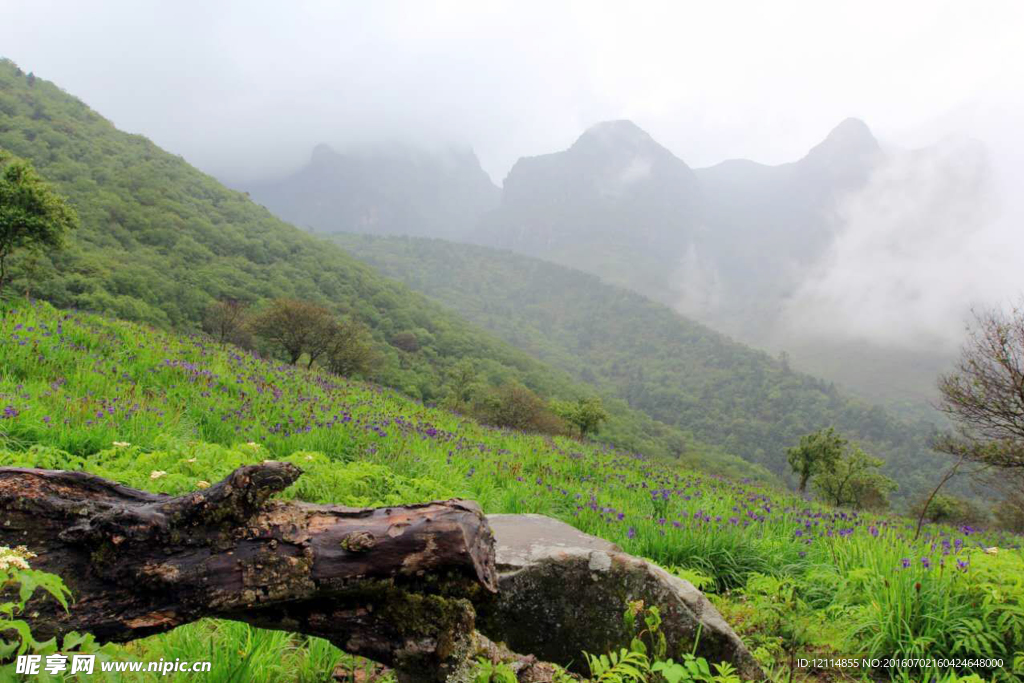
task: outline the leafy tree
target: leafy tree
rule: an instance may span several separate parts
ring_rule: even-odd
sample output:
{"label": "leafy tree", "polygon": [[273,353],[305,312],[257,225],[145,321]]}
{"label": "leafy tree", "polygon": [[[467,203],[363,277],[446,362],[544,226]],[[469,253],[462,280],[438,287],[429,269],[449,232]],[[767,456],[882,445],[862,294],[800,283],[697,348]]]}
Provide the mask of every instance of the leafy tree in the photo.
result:
{"label": "leafy tree", "polygon": [[884,464],[882,460],[868,455],[858,447],[854,446],[849,452],[831,463],[830,467],[815,474],[811,482],[821,498],[827,503],[839,507],[882,509],[888,506],[888,494],[897,489],[896,483],[891,479],[881,474],[879,470]]}
{"label": "leafy tree", "polygon": [[245,348],[249,346],[251,341],[247,332],[249,308],[248,303],[234,299],[222,299],[209,305],[204,315],[202,325],[203,330],[221,343],[229,342]]}
{"label": "leafy tree", "polygon": [[1024,493],[1017,496],[1010,496],[999,502],[992,511],[999,527],[1016,534],[1024,534]]}
{"label": "leafy tree", "polygon": [[[939,494],[934,496],[928,501],[919,501],[914,508],[914,513],[918,515],[923,513],[924,518],[935,523],[983,525],[987,518],[987,514],[976,506],[972,501],[952,495]],[[927,504],[926,508],[922,509]]]}
{"label": "leafy tree", "polygon": [[446,372],[447,379],[443,403],[447,408],[460,411],[469,406],[480,388],[480,384],[475,364],[469,359],[462,359]]}
{"label": "leafy tree", "polygon": [[404,331],[393,335],[390,341],[391,345],[407,353],[413,353],[419,350],[420,346],[419,341],[415,333],[408,331]]}
{"label": "leafy tree", "polygon": [[806,489],[808,482],[817,474],[833,469],[837,461],[842,457],[848,443],[845,439],[835,432],[834,428],[830,427],[801,437],[798,446],[791,448],[787,450],[787,458],[791,468],[799,477],[798,489],[802,494]]}
{"label": "leafy tree", "polygon": [[580,438],[584,438],[591,433],[597,433],[601,424],[607,420],[609,416],[600,398],[596,397],[581,398],[574,402],[560,401],[553,401],[551,407],[553,412],[578,430]]}
{"label": "leafy tree", "polygon": [[369,377],[382,361],[382,357],[375,347],[369,329],[360,323],[352,320],[340,324],[328,348],[326,356],[326,365],[330,371],[346,377],[358,376]]}
{"label": "leafy tree", "polygon": [[78,227],[78,216],[74,209],[39,176],[29,162],[12,156],[0,149],[0,294],[8,281],[7,258],[21,249],[36,252],[59,249],[63,246],[67,232]]}
{"label": "leafy tree", "polygon": [[508,382],[490,391],[475,407],[474,414],[484,422],[493,426],[513,429],[521,431],[549,433],[564,433],[565,427],[560,418],[548,410],[543,399],[526,387],[518,383]]}
{"label": "leafy tree", "polygon": [[274,301],[253,319],[252,328],[257,335],[272,345],[283,351],[291,364],[296,364],[302,355],[308,354],[307,367],[311,367],[314,362],[331,348],[339,332],[339,327],[334,317],[329,310],[319,305],[294,299],[281,298]]}

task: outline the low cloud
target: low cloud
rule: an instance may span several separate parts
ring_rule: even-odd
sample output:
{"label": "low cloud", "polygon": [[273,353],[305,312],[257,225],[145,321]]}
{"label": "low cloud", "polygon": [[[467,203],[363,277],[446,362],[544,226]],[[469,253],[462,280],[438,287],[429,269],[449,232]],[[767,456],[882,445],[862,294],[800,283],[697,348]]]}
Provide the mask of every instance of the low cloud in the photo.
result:
{"label": "low cloud", "polygon": [[650,159],[639,155],[633,158],[627,166],[625,166],[619,175],[618,180],[620,184],[628,186],[645,179],[650,176],[652,168],[652,163]]}
{"label": "low cloud", "polygon": [[1016,297],[1024,282],[1019,218],[998,190],[989,153],[983,145],[971,139],[956,138],[916,151],[892,153],[863,189],[841,198],[834,218],[837,234],[831,248],[787,302],[779,322],[784,335],[849,341],[862,340],[885,346],[951,352],[957,348],[971,307],[991,305]]}

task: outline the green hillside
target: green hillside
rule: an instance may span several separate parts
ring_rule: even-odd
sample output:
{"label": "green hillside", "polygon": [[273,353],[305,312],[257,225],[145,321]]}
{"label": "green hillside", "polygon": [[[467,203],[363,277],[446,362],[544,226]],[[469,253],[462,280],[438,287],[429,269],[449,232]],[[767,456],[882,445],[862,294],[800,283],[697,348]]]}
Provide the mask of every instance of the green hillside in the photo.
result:
{"label": "green hillside", "polygon": [[[908,520],[827,509],[763,486],[741,484],[588,443],[485,428],[463,417],[425,406],[394,391],[262,359],[196,337],[178,336],[139,325],[17,301],[0,306],[0,464],[90,471],[132,486],[177,495],[221,478],[237,466],[271,459],[295,461],[305,472],[283,497],[359,506],[407,503],[461,496],[479,501],[486,512],[543,513],[619,544],[627,552],[645,556],[702,585],[776,681],[836,680],[788,670],[794,655],[822,656],[1003,658],[1002,682],[1024,672],[1024,596],[1020,538],[930,525],[917,543]],[[225,622],[203,622],[107,651],[112,658],[211,660],[217,669],[204,681],[322,681],[344,655],[322,641]],[[908,680],[924,680],[923,672],[912,666]]]}
{"label": "green hillside", "polygon": [[[68,249],[49,258],[15,263],[13,289],[47,300],[58,306],[107,313],[121,318],[184,330],[196,329],[209,303],[224,297],[255,302],[283,296],[323,303],[341,315],[354,317],[368,325],[385,360],[373,379],[429,403],[443,396],[452,370],[460,361],[470,363],[480,383],[493,386],[517,380],[547,398],[572,399],[593,391],[470,324],[442,306],[367,267],[336,246],[322,242],[277,218],[243,194],[229,189],[143,137],[125,133],[50,82],[26,74],[10,61],[0,61],[0,148],[28,160],[60,192],[66,195],[81,216],[81,225]],[[608,405],[611,418],[601,437],[624,448],[668,456],[685,455],[689,462],[734,475],[767,478],[767,474],[732,456],[698,443],[690,433],[658,423],[612,397]],[[404,333],[414,335],[418,350],[399,349],[387,342]]]}
{"label": "green hillside", "polygon": [[332,239],[369,264],[454,309],[473,322],[545,362],[622,399],[657,420],[691,431],[698,437],[782,475],[788,470],[784,453],[801,435],[833,424],[889,463],[886,470],[900,482],[903,497],[920,493],[933,479],[943,462],[927,448],[933,428],[928,422],[904,423],[879,408],[849,398],[832,384],[794,371],[778,360],[738,343],[633,292],[604,283],[594,275],[506,251],[420,238],[376,237],[338,233]]}

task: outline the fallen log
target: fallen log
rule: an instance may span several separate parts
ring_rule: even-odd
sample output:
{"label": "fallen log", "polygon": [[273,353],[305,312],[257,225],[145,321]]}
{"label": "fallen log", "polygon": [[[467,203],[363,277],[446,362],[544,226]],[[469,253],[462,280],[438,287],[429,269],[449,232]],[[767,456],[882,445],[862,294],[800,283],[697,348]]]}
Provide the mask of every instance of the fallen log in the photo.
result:
{"label": "fallen log", "polygon": [[35,636],[46,638],[74,631],[93,633],[102,642],[123,642],[165,631],[205,617],[232,619],[264,627],[324,637],[347,652],[379,661],[401,672],[406,680],[443,681],[462,662],[474,628],[473,600],[497,591],[493,535],[479,508],[474,502],[453,500],[379,509],[361,509],[268,500],[296,480],[302,471],[290,463],[269,462],[240,468],[211,488],[176,497],[139,491],[84,473],[0,467],[0,545],[24,545],[37,554],[32,567],[60,575],[72,590],[74,603],[67,613],[52,600],[34,599],[27,609]]}

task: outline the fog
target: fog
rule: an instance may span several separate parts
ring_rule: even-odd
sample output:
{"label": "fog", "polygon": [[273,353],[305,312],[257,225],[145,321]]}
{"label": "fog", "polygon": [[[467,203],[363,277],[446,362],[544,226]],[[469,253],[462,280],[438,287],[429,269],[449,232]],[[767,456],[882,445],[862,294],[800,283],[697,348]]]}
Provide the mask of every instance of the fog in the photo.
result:
{"label": "fog", "polygon": [[1021,269],[1020,211],[998,190],[989,151],[975,139],[949,138],[922,150],[892,153],[861,190],[842,197],[835,216],[840,232],[826,255],[809,274],[788,302],[783,321],[793,335],[798,329],[803,337],[842,338],[905,348],[926,347],[933,351],[954,353],[970,308],[999,301],[1024,287]]}
{"label": "fog", "polygon": [[865,119],[880,138],[916,145],[955,131],[984,139],[983,130],[961,130],[964,107],[1020,108],[1024,61],[1019,37],[1024,23],[1024,6],[1014,0],[987,3],[887,2],[676,3],[514,2],[252,3],[247,1],[150,3],[122,0],[79,2],[2,0],[0,52],[43,77],[54,80],[129,131],[142,133],[217,176],[246,179],[300,165],[317,142],[343,147],[352,142],[392,139],[472,145],[497,183],[518,157],[564,148],[587,126],[603,119],[631,118],[693,167],[737,156],[772,164],[797,158],[847,115]]}
{"label": "fog", "polygon": [[[215,176],[236,184],[289,172],[304,163],[318,142],[341,148],[379,141],[405,141],[428,147],[471,146],[498,184],[518,157],[565,149],[589,124],[606,119],[630,118],[694,168],[741,156],[772,165],[797,159],[848,115],[862,118],[889,149],[942,145],[914,166],[897,153],[862,193],[844,199],[838,214],[842,230],[827,258],[807,277],[787,313],[792,325],[885,343],[955,345],[964,310],[974,303],[1017,293],[1024,288],[1021,185],[1024,180],[1024,138],[1019,128],[1024,109],[1024,2],[741,2],[695,3],[500,2],[256,3],[244,1],[143,3],[131,0],[85,3],[1,0],[0,53],[75,94],[126,130],[143,134]],[[636,182],[649,170],[640,164],[626,170],[623,182]],[[981,141],[985,153],[966,140]]]}

